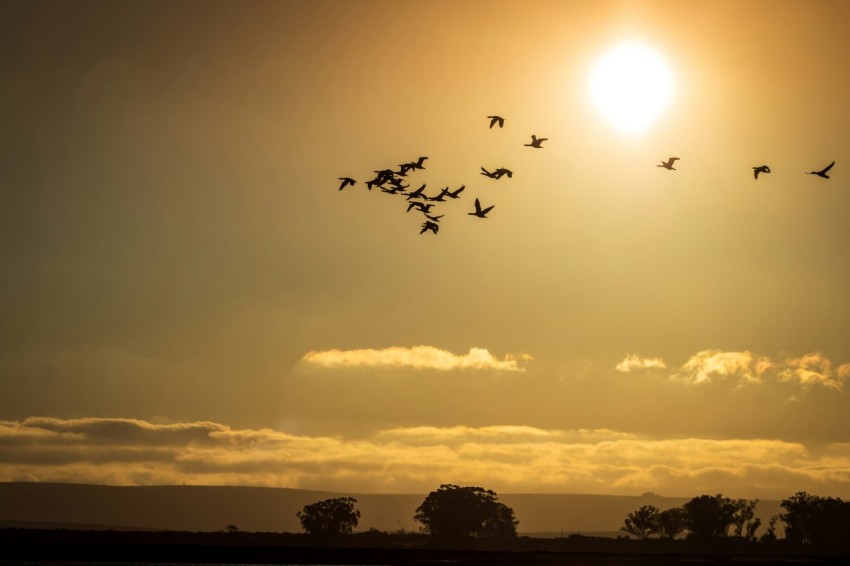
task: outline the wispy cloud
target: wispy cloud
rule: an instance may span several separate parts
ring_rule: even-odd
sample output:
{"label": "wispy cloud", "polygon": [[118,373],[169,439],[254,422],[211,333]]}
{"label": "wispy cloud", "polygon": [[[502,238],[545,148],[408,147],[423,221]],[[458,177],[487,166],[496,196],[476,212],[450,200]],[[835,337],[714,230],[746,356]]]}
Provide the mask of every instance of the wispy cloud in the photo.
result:
{"label": "wispy cloud", "polygon": [[615,367],[616,370],[625,373],[635,370],[643,370],[662,369],[667,367],[663,360],[660,358],[643,358],[636,355],[628,355],[619,363]]}
{"label": "wispy cloud", "polygon": [[843,388],[843,383],[850,373],[847,363],[841,366],[836,371],[832,371],[832,362],[820,353],[814,352],[795,358],[786,359],[783,368],[778,371],[778,379],[782,381],[797,381],[806,392],[815,386],[819,386],[839,391]]}
{"label": "wispy cloud", "polygon": [[794,358],[788,358],[782,361],[772,361],[767,355],[755,358],[750,351],[736,352],[713,350],[704,350],[693,355],[672,375],[671,379],[694,385],[710,383],[717,380],[737,380],[739,386],[756,383],[764,383],[768,381],[798,384],[804,394],[815,387],[819,387],[836,391],[842,390],[844,382],[850,375],[850,364],[844,364],[834,369],[831,361],[819,352],[813,352]]}
{"label": "wispy cloud", "polygon": [[391,428],[355,440],[338,437],[294,435],[269,429],[234,429],[218,423],[200,422],[161,425],[133,419],[77,419],[33,418],[20,421],[0,421],[0,481],[62,481],[137,485],[180,484],[281,486],[342,491],[423,493],[444,482],[472,483],[505,492],[580,492],[632,494],[650,490],[670,495],[691,495],[721,492],[739,496],[784,497],[800,490],[843,496],[850,494],[850,444],[829,445],[816,455],[804,444],[771,439],[654,438],[611,430],[553,430],[521,426]]}
{"label": "wispy cloud", "polygon": [[703,350],[691,356],[671,378],[692,384],[710,383],[713,379],[723,379],[736,377],[747,382],[758,381],[751,369],[753,357],[749,351],[739,352],[729,352],[717,350]]}
{"label": "wispy cloud", "polygon": [[308,365],[326,368],[351,368],[356,367],[429,369],[443,371],[459,369],[485,369],[518,372],[525,371],[520,363],[534,359],[529,354],[508,354],[501,360],[492,355],[487,349],[474,347],[470,349],[468,353],[461,355],[430,346],[422,345],[408,348],[395,346],[382,349],[369,349],[309,351],[301,360]]}

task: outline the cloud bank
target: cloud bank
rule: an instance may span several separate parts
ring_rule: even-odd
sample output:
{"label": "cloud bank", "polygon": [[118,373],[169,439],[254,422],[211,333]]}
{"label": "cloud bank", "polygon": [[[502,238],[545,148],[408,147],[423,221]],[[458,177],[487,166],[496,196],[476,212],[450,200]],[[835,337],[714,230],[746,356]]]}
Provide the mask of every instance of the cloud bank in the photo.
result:
{"label": "cloud bank", "polygon": [[407,368],[446,371],[458,369],[471,369],[480,370],[485,369],[515,372],[526,371],[520,366],[520,362],[531,360],[531,356],[527,354],[508,354],[501,360],[492,355],[487,349],[474,347],[466,354],[460,355],[433,347],[423,345],[409,348],[395,346],[383,349],[367,349],[310,351],[302,357],[302,362],[310,366],[325,368],[353,368],[357,367],[378,368]]}
{"label": "cloud bank", "polygon": [[732,496],[785,497],[802,490],[843,497],[850,495],[850,444],[831,444],[817,451],[800,443],[771,439],[655,438],[604,429],[588,430],[549,430],[526,426],[388,428],[359,439],[295,435],[269,429],[234,429],[211,421],[161,425],[133,419],[60,419],[43,417],[0,422],[0,481],[57,481],[132,485],[173,484],[277,486],[351,492],[421,493],[447,482],[481,485],[503,492],[638,494],[648,490],[668,495],[686,496],[722,492]]}

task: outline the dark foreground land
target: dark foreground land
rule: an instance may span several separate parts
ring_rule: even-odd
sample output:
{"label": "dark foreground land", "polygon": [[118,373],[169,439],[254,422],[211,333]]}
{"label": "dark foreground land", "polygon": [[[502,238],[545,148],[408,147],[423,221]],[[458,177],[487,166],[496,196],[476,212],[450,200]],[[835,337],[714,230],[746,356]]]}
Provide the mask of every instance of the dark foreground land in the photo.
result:
{"label": "dark foreground land", "polygon": [[464,565],[674,565],[779,565],[842,564],[850,566],[850,554],[787,546],[778,541],[772,544],[755,544],[733,539],[717,541],[709,545],[698,545],[688,541],[643,541],[577,536],[555,539],[520,538],[509,542],[495,543],[482,541],[438,543],[421,534],[392,534],[369,532],[331,539],[318,539],[301,534],[279,533],[247,533],[100,531],[53,529],[0,529],[0,560],[44,562],[105,562],[162,563],[394,565],[449,563]]}

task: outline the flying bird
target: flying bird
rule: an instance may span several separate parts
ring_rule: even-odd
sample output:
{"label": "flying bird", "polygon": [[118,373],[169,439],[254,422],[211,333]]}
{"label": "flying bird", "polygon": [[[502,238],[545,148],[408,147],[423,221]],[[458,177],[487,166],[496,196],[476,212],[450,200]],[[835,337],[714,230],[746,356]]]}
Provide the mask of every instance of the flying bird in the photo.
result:
{"label": "flying bird", "polygon": [[424,184],[416,190],[409,193],[406,198],[408,200],[415,198],[429,198],[422,193],[426,187],[426,184]]}
{"label": "flying bird", "polygon": [[459,196],[459,194],[465,190],[465,185],[463,185],[454,191],[450,191],[446,189],[444,194],[449,197],[453,199],[461,198]]}
{"label": "flying bird", "polygon": [[340,178],[337,178],[342,182],[338,190],[342,190],[347,186],[353,186],[356,182],[355,180],[349,177],[344,177]]}
{"label": "flying bird", "polygon": [[497,123],[501,129],[504,125],[504,118],[500,116],[496,115],[492,115],[490,116],[486,116],[491,120],[490,123],[489,128],[492,129]]}
{"label": "flying bird", "polygon": [[760,173],[770,173],[771,171],[768,165],[763,165],[761,166],[751,168],[754,170],[754,178],[757,180]]}
{"label": "flying bird", "polygon": [[676,157],[671,157],[666,161],[667,162],[663,161],[656,167],[663,167],[669,170],[676,170],[673,166],[673,164],[680,158]]}
{"label": "flying bird", "polygon": [[829,179],[830,178],[827,174],[828,171],[834,166],[835,162],[834,160],[833,162],[824,168],[822,170],[818,171],[807,172],[807,174],[812,174],[817,175],[823,178]]}
{"label": "flying bird", "polygon": [[427,214],[434,205],[430,204],[425,204],[421,202],[416,201],[412,202],[408,205],[407,212],[409,212],[413,207],[418,208],[422,212]]}
{"label": "flying bird", "polygon": [[422,228],[420,232],[420,235],[429,230],[436,235],[439,230],[439,226],[436,222],[427,221],[422,224]]}
{"label": "flying bird", "polygon": [[482,209],[478,198],[476,198],[475,203],[475,211],[467,213],[470,215],[476,216],[480,218],[487,218],[486,214],[495,207],[492,205],[484,209]]}
{"label": "flying bird", "polygon": [[532,139],[531,143],[525,144],[523,145],[526,146],[536,148],[542,148],[542,142],[546,141],[549,138],[538,138],[534,135],[532,133],[531,137]]}
{"label": "flying bird", "polygon": [[434,222],[439,222],[440,220],[444,215],[435,216],[427,214],[425,214],[425,217]]}
{"label": "flying bird", "polygon": [[494,179],[498,179],[499,177],[496,172],[491,172],[486,169],[482,167],[481,168],[481,174]]}
{"label": "flying bird", "polygon": [[513,173],[512,171],[505,168],[498,168],[493,172],[496,177],[494,178],[499,179],[503,176],[507,175],[508,178],[512,178]]}

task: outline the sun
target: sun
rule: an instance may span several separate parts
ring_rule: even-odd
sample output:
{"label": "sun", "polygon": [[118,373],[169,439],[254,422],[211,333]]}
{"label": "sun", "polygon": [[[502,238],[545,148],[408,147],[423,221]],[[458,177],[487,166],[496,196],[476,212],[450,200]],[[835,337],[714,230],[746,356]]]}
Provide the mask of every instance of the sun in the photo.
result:
{"label": "sun", "polygon": [[606,52],[595,65],[592,71],[589,83],[589,96],[596,109],[616,128],[627,135],[636,135],[644,133],[671,101],[674,89],[674,80],[669,67],[665,61],[656,51],[641,43],[630,42],[620,44]]}

